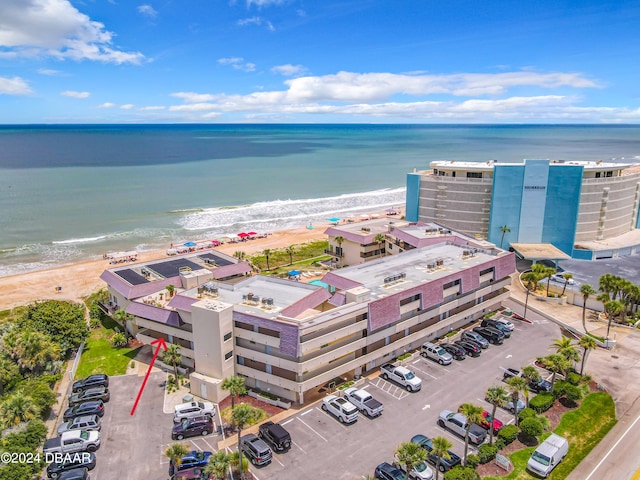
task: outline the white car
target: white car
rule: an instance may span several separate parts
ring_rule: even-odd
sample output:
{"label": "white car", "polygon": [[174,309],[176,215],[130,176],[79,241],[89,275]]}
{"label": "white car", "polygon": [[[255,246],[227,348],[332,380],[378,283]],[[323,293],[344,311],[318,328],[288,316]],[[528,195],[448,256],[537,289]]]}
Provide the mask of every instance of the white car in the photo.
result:
{"label": "white car", "polygon": [[[424,461],[414,467],[410,473],[408,478],[415,480],[432,480],[434,477],[434,472]],[[394,461],[394,466],[402,471],[406,474],[403,466],[398,463],[396,458]]]}
{"label": "white car", "polygon": [[493,318],[495,321],[500,323],[504,325],[509,331],[513,331],[515,328],[515,326],[508,318],[501,315],[498,315]]}
{"label": "white car", "polygon": [[175,407],[174,414],[174,423],[180,423],[181,419],[190,418],[206,415],[213,417],[216,412],[214,403],[208,402],[194,402],[180,404]]}
{"label": "white car", "polygon": [[[551,276],[551,281],[563,284],[565,284],[566,279],[563,277],[561,273],[558,273]],[[570,277],[567,282],[568,285],[575,285],[576,283],[574,279]],[[564,272],[567,273],[569,272]]]}
{"label": "white car", "polygon": [[358,411],[357,407],[344,398],[333,395],[327,395],[322,401],[322,409],[337,417],[340,422],[348,424],[355,422],[358,418]]}

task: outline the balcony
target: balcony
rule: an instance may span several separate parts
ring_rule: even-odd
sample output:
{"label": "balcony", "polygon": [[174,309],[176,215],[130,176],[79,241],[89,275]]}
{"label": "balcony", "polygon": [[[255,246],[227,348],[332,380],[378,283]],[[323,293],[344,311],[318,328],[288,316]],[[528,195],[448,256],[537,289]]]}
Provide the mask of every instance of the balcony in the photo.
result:
{"label": "balcony", "polygon": [[338,258],[342,258],[344,257],[344,253],[343,252],[337,253],[337,252],[333,250],[326,249],[325,248],[324,253],[332,256]]}

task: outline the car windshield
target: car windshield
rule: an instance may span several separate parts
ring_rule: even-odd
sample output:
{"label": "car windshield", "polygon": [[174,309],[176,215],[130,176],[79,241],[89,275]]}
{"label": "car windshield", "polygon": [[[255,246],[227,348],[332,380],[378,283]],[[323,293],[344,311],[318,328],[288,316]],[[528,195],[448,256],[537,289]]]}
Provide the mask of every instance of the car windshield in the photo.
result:
{"label": "car windshield", "polygon": [[415,376],[413,372],[407,372],[409,373],[405,374],[405,379],[407,380],[411,380],[416,377]]}
{"label": "car windshield", "polygon": [[414,470],[420,473],[421,473],[427,470],[427,465],[423,462],[414,467]]}
{"label": "car windshield", "polygon": [[550,458],[536,451],[532,454],[532,459],[533,459],[537,462],[547,467],[550,463]]}
{"label": "car windshield", "polygon": [[204,409],[205,407],[203,403],[201,402],[197,402],[197,405],[200,409]]}
{"label": "car windshield", "polygon": [[82,430],[80,433],[80,438],[82,438],[84,440],[88,440],[89,436],[89,432],[87,431]]}
{"label": "car windshield", "polygon": [[442,348],[437,351],[438,356],[439,355],[445,355],[447,353],[445,349]]}

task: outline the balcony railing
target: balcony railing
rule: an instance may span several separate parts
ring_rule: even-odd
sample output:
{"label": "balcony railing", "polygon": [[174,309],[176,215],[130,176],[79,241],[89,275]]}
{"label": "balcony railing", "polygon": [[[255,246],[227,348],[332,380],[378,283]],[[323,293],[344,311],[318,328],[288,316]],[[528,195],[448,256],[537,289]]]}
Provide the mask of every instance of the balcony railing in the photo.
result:
{"label": "balcony railing", "polygon": [[333,256],[333,257],[342,258],[344,257],[344,253],[338,253],[335,251],[327,249],[325,249],[324,252],[326,254]]}

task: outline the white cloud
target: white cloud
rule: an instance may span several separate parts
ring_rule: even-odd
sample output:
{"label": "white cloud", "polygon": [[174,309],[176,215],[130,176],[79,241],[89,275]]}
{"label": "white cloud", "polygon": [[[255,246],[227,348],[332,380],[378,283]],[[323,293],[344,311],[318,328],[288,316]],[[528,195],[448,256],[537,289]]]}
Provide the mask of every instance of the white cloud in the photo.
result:
{"label": "white cloud", "polygon": [[302,74],[306,72],[306,68],[301,65],[284,64],[284,65],[275,66],[270,69],[271,72],[274,73],[286,76],[291,76],[298,75]]}
{"label": "white cloud", "polygon": [[38,73],[42,75],[52,76],[56,76],[63,75],[63,72],[62,72],[58,70],[41,68],[37,70]]}
{"label": "white cloud", "polygon": [[191,92],[177,92],[171,94],[171,96],[183,99],[186,103],[200,103],[217,100],[218,96],[217,95],[205,94],[199,94]]}
{"label": "white cloud", "polygon": [[158,14],[158,13],[151,5],[147,4],[142,4],[137,7],[138,12],[143,15],[152,18],[156,18]]}
{"label": "white cloud", "polygon": [[138,108],[138,110],[145,111],[152,111],[163,110],[167,107],[163,106],[146,106]]}
{"label": "white cloud", "polygon": [[255,71],[256,67],[255,63],[245,62],[242,57],[227,57],[225,58],[221,58],[217,60],[219,64],[224,65],[230,65],[234,69],[243,71],[247,72],[251,72]]}
{"label": "white cloud", "polygon": [[117,105],[114,103],[110,102],[106,102],[102,104],[97,106],[97,108],[115,108]]}
{"label": "white cloud", "polygon": [[27,82],[23,79],[19,77],[7,78],[9,77],[0,77],[0,95],[26,95],[31,93],[32,91]]}
{"label": "white cloud", "polygon": [[119,107],[121,109],[128,110],[133,109],[135,105],[133,104],[124,104]]}
{"label": "white cloud", "polygon": [[262,21],[261,17],[254,16],[254,17],[247,18],[238,20],[236,23],[240,26],[254,25],[258,25],[258,26],[262,24]]}
{"label": "white cloud", "polygon": [[60,93],[61,96],[64,96],[73,98],[82,99],[89,98],[91,94],[90,93],[85,91],[83,92],[67,90]]}
{"label": "white cloud", "polygon": [[138,64],[145,58],[141,52],[125,52],[113,46],[113,33],[106,30],[104,24],[92,20],[86,15],[80,12],[67,0],[1,0],[0,5],[0,47],[3,47],[5,56],[51,56],[59,59],[90,60],[119,64],[126,63]]}
{"label": "white cloud", "polygon": [[247,7],[249,8],[253,5],[254,5],[259,8],[274,5],[281,5],[285,4],[289,0],[247,0]]}

